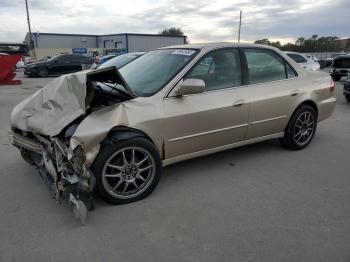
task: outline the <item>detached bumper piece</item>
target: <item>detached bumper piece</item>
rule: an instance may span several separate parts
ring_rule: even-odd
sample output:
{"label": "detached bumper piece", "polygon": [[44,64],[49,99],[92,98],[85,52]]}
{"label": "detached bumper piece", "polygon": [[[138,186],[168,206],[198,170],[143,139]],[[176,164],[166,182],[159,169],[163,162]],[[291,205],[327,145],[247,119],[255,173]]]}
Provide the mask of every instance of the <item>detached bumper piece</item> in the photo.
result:
{"label": "detached bumper piece", "polygon": [[39,170],[40,175],[45,181],[48,186],[53,197],[61,204],[66,198],[72,206],[75,217],[79,219],[83,226],[86,222],[87,211],[92,210],[94,206],[93,201],[93,190],[95,186],[95,178],[88,169],[84,166],[85,156],[82,148],[73,152],[73,156],[69,160],[68,153],[68,149],[64,143],[57,138],[48,138],[38,135],[32,135],[32,138],[13,132],[9,132],[9,139],[12,144],[19,148],[24,159]]}

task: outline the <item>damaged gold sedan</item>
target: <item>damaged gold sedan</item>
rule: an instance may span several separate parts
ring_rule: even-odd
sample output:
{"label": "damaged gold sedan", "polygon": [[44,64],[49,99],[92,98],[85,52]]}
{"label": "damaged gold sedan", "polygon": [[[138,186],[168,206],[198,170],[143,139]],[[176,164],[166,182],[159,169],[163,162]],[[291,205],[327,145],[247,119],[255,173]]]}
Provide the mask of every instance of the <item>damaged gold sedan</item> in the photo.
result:
{"label": "damaged gold sedan", "polygon": [[334,84],[328,75],[320,72],[307,72],[286,55],[274,48],[256,45],[219,43],[215,44],[174,46],[149,52],[119,70],[113,67],[61,76],[15,107],[12,113],[10,139],[29,163],[37,167],[50,186],[52,192],[59,201],[68,196],[84,218],[85,208],[91,209],[95,188],[106,201],[115,204],[129,203],[144,198],[154,190],[160,178],[162,166],[191,158],[269,139],[279,138],[283,145],[294,150],[302,149],[310,143],[316,131],[317,122],[329,117],[335,107]]}

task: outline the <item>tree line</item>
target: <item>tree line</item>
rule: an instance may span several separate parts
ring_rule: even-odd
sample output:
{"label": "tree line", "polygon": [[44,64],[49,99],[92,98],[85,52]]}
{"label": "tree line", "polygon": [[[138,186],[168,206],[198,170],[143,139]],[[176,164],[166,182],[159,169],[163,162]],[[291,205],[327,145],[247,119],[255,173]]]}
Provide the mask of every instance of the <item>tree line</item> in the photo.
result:
{"label": "tree line", "polygon": [[[319,36],[316,34],[309,37],[311,38],[300,37],[293,43],[280,44],[280,41],[273,42],[266,38],[254,41],[255,44],[261,44],[273,46],[278,48],[284,51],[291,51],[304,53],[321,52],[340,52],[344,51],[349,52],[350,50],[350,39],[346,40],[342,40],[336,36]],[[181,28],[171,27],[158,32],[160,35],[169,36],[184,36],[184,33]],[[189,43],[188,39],[186,39],[186,43]]]}
{"label": "tree line", "polygon": [[304,53],[319,52],[333,52],[350,51],[350,40],[346,41],[342,40],[336,36],[322,36],[320,37],[316,34],[311,36],[311,37],[307,39],[303,37],[299,37],[294,44],[292,43],[281,44],[280,41],[272,42],[266,38],[259,40],[257,40],[253,43],[268,45],[276,47],[284,51],[292,51]]}

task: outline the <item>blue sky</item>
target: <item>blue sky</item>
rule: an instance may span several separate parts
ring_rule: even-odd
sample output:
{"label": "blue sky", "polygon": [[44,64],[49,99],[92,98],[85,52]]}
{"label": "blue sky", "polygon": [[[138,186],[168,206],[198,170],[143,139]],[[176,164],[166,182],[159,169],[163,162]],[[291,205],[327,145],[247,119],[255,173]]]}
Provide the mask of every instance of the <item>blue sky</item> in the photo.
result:
{"label": "blue sky", "polygon": [[[89,34],[106,34],[127,32],[136,33],[157,33],[163,29],[172,26],[181,27],[191,42],[236,41],[238,32],[239,9],[243,11],[242,31],[241,40],[248,42],[263,38],[285,42],[293,42],[300,36],[309,37],[314,34],[329,36],[350,37],[349,15],[350,11],[350,0],[286,0],[282,1],[272,0],[136,0],[98,0],[28,0],[30,9],[32,29],[35,32],[76,33]],[[0,0],[0,41],[23,41],[27,28],[24,0]]]}

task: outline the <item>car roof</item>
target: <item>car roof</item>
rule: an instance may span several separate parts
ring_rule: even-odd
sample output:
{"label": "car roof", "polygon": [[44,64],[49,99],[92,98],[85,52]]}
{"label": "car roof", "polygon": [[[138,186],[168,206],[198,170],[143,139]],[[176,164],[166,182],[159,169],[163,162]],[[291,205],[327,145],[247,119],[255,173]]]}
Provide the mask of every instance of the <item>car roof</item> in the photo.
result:
{"label": "car roof", "polygon": [[339,55],[334,58],[334,59],[345,58],[350,58],[350,54],[341,54],[343,55]]}
{"label": "car roof", "polygon": [[290,54],[296,54],[304,56],[306,56],[306,54],[292,51],[282,51],[287,54],[287,53]]}
{"label": "car roof", "polygon": [[275,50],[277,48],[270,46],[266,45],[254,44],[243,43],[225,42],[218,42],[216,43],[204,43],[192,44],[176,45],[159,48],[160,49],[187,49],[195,49],[208,50],[216,48],[235,47],[251,47],[260,48],[271,49]]}
{"label": "car roof", "polygon": [[125,54],[138,55],[142,55],[146,53],[147,52],[140,51],[138,52],[133,52],[127,53]]}

